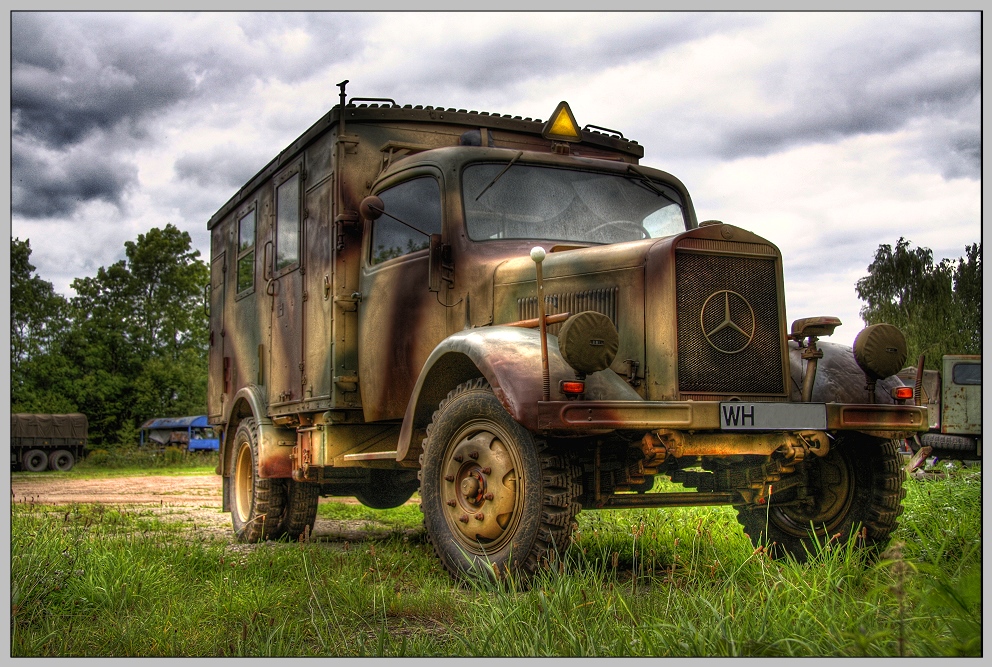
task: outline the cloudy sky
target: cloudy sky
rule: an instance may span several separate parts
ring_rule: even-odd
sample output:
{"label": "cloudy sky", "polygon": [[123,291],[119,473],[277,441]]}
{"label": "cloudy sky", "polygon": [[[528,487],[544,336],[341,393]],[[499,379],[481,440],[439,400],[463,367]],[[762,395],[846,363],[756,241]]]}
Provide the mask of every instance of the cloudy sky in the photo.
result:
{"label": "cloudy sky", "polygon": [[900,236],[933,250],[936,258],[956,258],[981,238],[981,20],[978,12],[899,13],[16,13],[11,14],[11,235],[31,242],[37,272],[69,297],[71,282],[123,257],[123,243],[167,222],[189,232],[205,260],[210,252],[206,221],[251,176],[337,102],[338,82],[349,78],[348,95],[547,119],[560,100],[567,100],[577,121],[616,129],[645,147],[644,163],[676,174],[689,188],[700,220],[720,219],[771,239],[784,253],[788,318],[833,314],[845,322],[831,340],[849,344],[862,326],[855,287],[880,243],[894,244]]}

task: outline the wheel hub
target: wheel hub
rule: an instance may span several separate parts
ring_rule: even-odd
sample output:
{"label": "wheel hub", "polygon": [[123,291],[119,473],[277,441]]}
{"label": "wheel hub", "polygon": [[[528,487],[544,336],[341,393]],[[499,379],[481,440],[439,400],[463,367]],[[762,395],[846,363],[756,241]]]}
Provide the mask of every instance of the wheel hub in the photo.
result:
{"label": "wheel hub", "polygon": [[253,498],[253,474],[251,452],[249,447],[245,446],[241,449],[236,463],[235,474],[235,509],[238,513],[241,521],[247,521],[250,515]]}
{"label": "wheel hub", "polygon": [[442,498],[449,523],[465,539],[467,544],[490,543],[498,541],[505,535],[514,515],[517,498],[517,475],[515,462],[500,436],[488,430],[467,432],[450,450],[443,469]]}
{"label": "wheel hub", "polygon": [[811,493],[800,506],[785,506],[780,508],[778,512],[780,527],[794,535],[803,536],[809,531],[811,522],[818,533],[832,530],[845,516],[852,501],[854,472],[844,458],[832,451],[826,457],[816,460],[810,470]]}

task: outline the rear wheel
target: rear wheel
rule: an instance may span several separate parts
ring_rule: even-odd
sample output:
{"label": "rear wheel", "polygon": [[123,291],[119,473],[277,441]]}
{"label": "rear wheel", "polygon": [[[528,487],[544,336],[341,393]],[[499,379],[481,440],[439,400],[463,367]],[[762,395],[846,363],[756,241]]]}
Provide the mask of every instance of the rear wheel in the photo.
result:
{"label": "rear wheel", "polygon": [[49,460],[48,456],[44,451],[37,449],[31,449],[24,453],[22,457],[22,465],[25,470],[32,472],[40,472],[45,470],[49,464]]}
{"label": "rear wheel", "polygon": [[580,494],[578,469],[569,459],[551,453],[507,413],[486,381],[481,378],[460,385],[441,403],[427,431],[422,458],[421,503],[427,535],[444,566],[457,578],[501,576],[511,571],[525,579],[536,572],[542,561],[567,549],[575,515],[581,508],[576,500]]}
{"label": "rear wheel", "polygon": [[75,459],[73,455],[69,450],[60,450],[53,451],[48,457],[48,466],[51,470],[58,471],[68,471],[72,469],[74,465]]}
{"label": "rear wheel", "polygon": [[864,546],[873,552],[884,549],[903,509],[901,503],[905,495],[901,458],[895,442],[853,433],[837,437],[827,456],[808,459],[799,465],[804,468],[793,474],[805,474],[808,483],[791,487],[778,494],[773,493],[769,505],[761,508],[743,508],[738,510],[738,520],[756,545],[763,545],[775,556],[793,555],[801,563],[817,551],[817,546],[830,542],[844,543],[855,533],[863,530]]}
{"label": "rear wheel", "polygon": [[287,480],[272,480],[273,484],[272,495],[278,494],[281,496],[282,512],[278,520],[277,526],[273,534],[274,537],[286,537],[294,541],[313,529],[318,506],[320,488],[319,484]]}
{"label": "rear wheel", "polygon": [[282,490],[282,480],[258,478],[258,436],[254,418],[241,420],[235,435],[234,460],[231,488],[231,508],[233,528],[238,540],[244,542],[256,542],[277,537],[282,518],[284,494]]}

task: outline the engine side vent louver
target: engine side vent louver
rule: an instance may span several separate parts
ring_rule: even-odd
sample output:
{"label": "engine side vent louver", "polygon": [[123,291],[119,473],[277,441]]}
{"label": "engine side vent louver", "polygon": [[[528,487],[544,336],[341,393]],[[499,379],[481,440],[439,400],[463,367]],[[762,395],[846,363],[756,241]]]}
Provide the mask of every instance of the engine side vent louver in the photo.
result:
{"label": "engine side vent louver", "polygon": [[[568,312],[574,314],[586,311],[594,311],[606,315],[616,326],[617,322],[617,301],[618,287],[611,287],[577,292],[573,292],[545,295],[545,304],[546,314],[550,315]],[[525,297],[517,300],[519,319],[530,319],[538,317],[537,297]],[[556,336],[562,325],[561,323],[548,326],[548,332]]]}

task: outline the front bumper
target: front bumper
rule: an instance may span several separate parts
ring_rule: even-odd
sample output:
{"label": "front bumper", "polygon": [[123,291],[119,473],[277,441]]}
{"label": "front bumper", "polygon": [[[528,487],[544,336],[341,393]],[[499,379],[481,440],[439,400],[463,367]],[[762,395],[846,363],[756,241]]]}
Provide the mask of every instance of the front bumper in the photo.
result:
{"label": "front bumper", "polygon": [[[606,432],[616,430],[655,430],[736,432],[814,430],[839,431],[858,431],[890,439],[903,439],[928,429],[927,408],[920,406],[882,404],[740,403],[744,406],[767,406],[782,417],[779,425],[773,423],[763,426],[745,422],[736,427],[727,425],[726,418],[721,419],[721,406],[733,406],[737,404],[714,401],[576,401],[542,401],[538,403],[539,430],[547,433],[566,432],[570,434]],[[802,423],[812,413],[819,411],[811,406],[822,406],[823,419],[816,423]],[[787,418],[789,411],[804,413],[798,422]]]}

